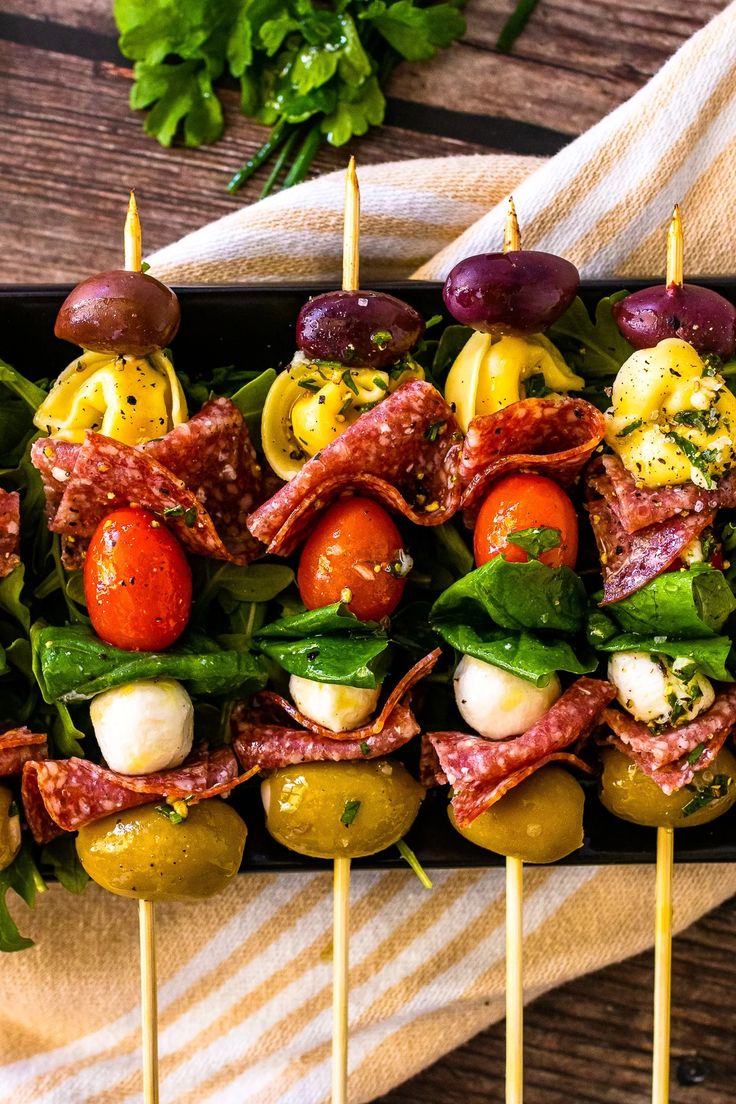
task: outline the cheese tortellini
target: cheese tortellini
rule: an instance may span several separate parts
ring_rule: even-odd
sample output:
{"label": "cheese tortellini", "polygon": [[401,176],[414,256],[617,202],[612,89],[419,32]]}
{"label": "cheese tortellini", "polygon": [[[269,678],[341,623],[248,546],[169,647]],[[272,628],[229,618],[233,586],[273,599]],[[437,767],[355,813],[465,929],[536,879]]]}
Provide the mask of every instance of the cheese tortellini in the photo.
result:
{"label": "cheese tortellini", "polygon": [[470,421],[476,416],[492,413],[526,397],[524,382],[533,376],[541,374],[546,388],[554,392],[565,392],[583,388],[584,380],[572,372],[557,348],[542,333],[525,336],[505,335],[500,338],[476,331],[469,339],[450,369],[445,386],[445,396],[448,403],[453,404],[462,430],[467,432]]}
{"label": "cheese tortellini", "polygon": [[291,479],[308,460],[337,438],[346,428],[402,384],[412,379],[424,379],[423,368],[409,359],[395,368],[382,370],[366,367],[347,368],[337,363],[308,360],[302,352],[297,352],[289,368],[279,374],[269,390],[263,409],[261,426],[263,451],[269,464],[279,477],[285,480]]}
{"label": "cheese tortellini", "polygon": [[87,351],[74,360],[60,375],[34,417],[34,425],[59,439],[77,443],[83,442],[87,430],[93,430],[132,446],[160,437],[176,426],[186,421],[188,416],[185,397],[171,362],[163,352],[157,351],[145,357],[122,356]]}
{"label": "cheese tortellini", "polygon": [[681,339],[662,340],[655,348],[636,351],[620,369],[612,388],[612,410],[607,421],[606,440],[638,483],[648,487],[679,484],[689,481],[708,489],[732,467],[736,459],[736,399],[727,388],[725,381],[706,364],[691,345]]}

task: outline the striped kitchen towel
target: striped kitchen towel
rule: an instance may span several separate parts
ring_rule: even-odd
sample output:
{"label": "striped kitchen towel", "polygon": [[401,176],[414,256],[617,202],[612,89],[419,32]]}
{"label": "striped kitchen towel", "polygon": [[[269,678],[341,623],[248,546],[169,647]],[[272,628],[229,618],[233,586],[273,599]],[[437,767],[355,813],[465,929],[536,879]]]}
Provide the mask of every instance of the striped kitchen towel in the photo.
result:
{"label": "striped kitchen towel", "polygon": [[[736,261],[732,223],[736,200],[736,5],[731,6],[686,44],[642,92],[550,160],[493,155],[375,166],[361,170],[363,283],[406,276],[440,277],[463,255],[500,246],[506,195],[514,190],[527,246],[563,252],[589,276],[663,272],[663,234],[673,202],[682,200],[686,216],[688,273],[734,272]],[[322,1104],[329,1099],[331,886],[329,873],[246,876],[209,904],[159,906],[161,1101],[168,1104]],[[409,872],[357,872],[352,880],[350,1089],[352,1103],[368,1102],[503,1015],[504,883],[502,871],[440,872],[429,894]],[[33,949],[2,960],[3,1000],[0,1009],[0,1100],[20,1104],[117,1104],[141,1101],[136,906],[91,887],[77,899],[54,886],[22,924],[37,942]],[[343,174],[331,174],[233,214],[162,250],[151,259],[155,274],[171,282],[339,280]],[[526,879],[525,963],[529,999],[575,976],[636,953],[652,942],[653,871],[648,868],[529,869]],[[689,866],[675,872],[676,924],[679,930],[736,891],[736,866]]]}

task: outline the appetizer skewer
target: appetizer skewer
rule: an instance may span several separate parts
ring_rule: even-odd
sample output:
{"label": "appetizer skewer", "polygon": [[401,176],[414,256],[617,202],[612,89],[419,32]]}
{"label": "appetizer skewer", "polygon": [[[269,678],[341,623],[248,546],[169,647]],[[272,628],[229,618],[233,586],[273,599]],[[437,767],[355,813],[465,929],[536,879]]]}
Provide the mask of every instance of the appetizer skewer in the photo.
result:
{"label": "appetizer skewer", "polygon": [[[677,205],[668,232],[665,286],[644,289],[615,304],[613,312],[620,330],[638,349],[622,367],[612,388],[613,408],[606,439],[618,457],[590,481],[594,495],[615,493],[619,519],[627,520],[628,504],[636,499],[642,514],[653,506],[662,519],[642,516],[646,532],[669,524],[667,559],[650,571],[651,557],[641,575],[611,571],[605,529],[611,523],[610,505],[593,496],[589,508],[604,567],[604,607],[629,635],[627,647],[617,652],[604,626],[599,646],[612,652],[608,671],[625,714],[612,711],[606,716],[616,749],[606,748],[600,799],[614,814],[657,829],[655,900],[655,958],[652,1081],[652,1104],[665,1104],[669,1101],[674,830],[711,820],[732,805],[733,760],[723,744],[731,726],[733,689],[715,691],[711,679],[733,681],[725,665],[711,662],[707,670],[698,638],[716,636],[733,610],[733,596],[719,569],[724,563],[717,539],[710,533],[719,506],[732,503],[727,485],[735,455],[736,405],[718,372],[718,357],[732,355],[736,338],[736,310],[717,293],[683,283],[683,228]],[[689,596],[706,574],[714,599],[708,614]],[[679,602],[656,600],[668,586]],[[682,622],[688,599],[699,612]],[[630,623],[631,601],[638,602],[638,612]],[[671,618],[679,605],[680,621]],[[621,552],[631,543],[624,537]]]}

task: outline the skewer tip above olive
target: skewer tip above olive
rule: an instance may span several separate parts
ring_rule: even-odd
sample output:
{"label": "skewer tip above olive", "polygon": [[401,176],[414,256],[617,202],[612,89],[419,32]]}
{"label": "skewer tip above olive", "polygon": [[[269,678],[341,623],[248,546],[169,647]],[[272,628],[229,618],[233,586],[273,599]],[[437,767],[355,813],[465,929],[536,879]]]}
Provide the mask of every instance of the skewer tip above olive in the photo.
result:
{"label": "skewer tip above olive", "polygon": [[177,298],[172,290],[155,278],[142,272],[123,270],[113,270],[91,276],[76,286],[67,297],[58,314],[54,331],[56,336],[91,351],[118,355],[145,356],[168,345],[179,328],[180,310]]}
{"label": "skewer tip above olive", "polygon": [[520,250],[503,253],[478,254],[460,261],[449,273],[443,291],[445,305],[457,321],[481,332],[501,332],[509,330],[524,333],[534,333],[546,328],[559,318],[571,304],[578,290],[580,279],[578,271],[572,263],[553,254],[539,251]]}
{"label": "skewer tip above olive", "polygon": [[714,353],[725,360],[732,357],[736,348],[736,307],[718,293],[710,289],[688,284],[672,284],[645,288],[631,294],[613,305],[612,314],[620,332],[637,349],[652,348],[664,339],[679,338],[688,342],[700,353]]}
{"label": "skewer tip above olive", "polygon": [[297,320],[296,337],[298,347],[311,359],[335,361],[346,366],[384,368],[397,362],[419,341],[425,330],[424,321],[416,310],[398,298],[384,292],[341,290],[315,296],[302,307]]}

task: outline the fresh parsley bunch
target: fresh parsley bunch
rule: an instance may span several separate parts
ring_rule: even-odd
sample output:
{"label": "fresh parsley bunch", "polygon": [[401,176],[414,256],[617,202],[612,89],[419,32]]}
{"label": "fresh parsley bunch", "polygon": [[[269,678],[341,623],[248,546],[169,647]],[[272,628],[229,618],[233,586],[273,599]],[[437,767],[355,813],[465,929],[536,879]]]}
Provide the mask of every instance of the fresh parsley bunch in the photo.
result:
{"label": "fresh parsley bunch", "polygon": [[225,128],[222,108],[213,84],[227,73],[240,82],[242,112],[272,129],[265,143],[228,183],[234,192],[265,162],[274,161],[262,194],[268,194],[283,173],[283,188],[303,180],[322,141],[339,146],[384,120],[385,100],[382,89],[394,67],[402,59],[416,61],[430,58],[464,34],[466,24],[459,10],[463,0],[433,3],[422,0],[338,0],[324,4],[298,0],[114,0],[122,54],[135,61],[131,106],[135,109],[149,109],[144,130],[167,147],[178,137],[190,148],[218,140]]}

